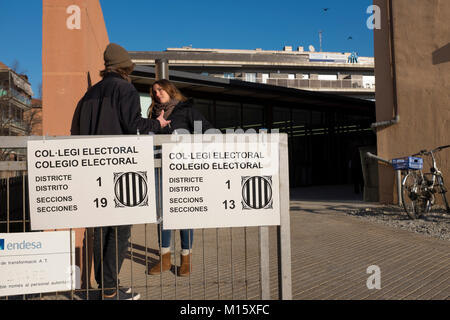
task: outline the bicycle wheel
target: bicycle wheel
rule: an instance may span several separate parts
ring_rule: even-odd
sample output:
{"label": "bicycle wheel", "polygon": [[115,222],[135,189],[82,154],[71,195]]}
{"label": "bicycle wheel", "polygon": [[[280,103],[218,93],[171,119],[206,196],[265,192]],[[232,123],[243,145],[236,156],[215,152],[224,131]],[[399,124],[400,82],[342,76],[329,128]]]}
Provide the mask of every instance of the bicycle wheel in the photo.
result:
{"label": "bicycle wheel", "polygon": [[411,219],[416,219],[422,216],[426,210],[428,202],[422,194],[422,179],[416,171],[410,171],[404,178],[402,182],[402,202],[405,210],[408,215]]}
{"label": "bicycle wheel", "polygon": [[446,211],[450,214],[450,209],[446,195],[447,190],[444,184],[444,181],[442,176],[438,176],[437,182],[438,182],[439,189],[439,193],[441,193],[444,203]]}

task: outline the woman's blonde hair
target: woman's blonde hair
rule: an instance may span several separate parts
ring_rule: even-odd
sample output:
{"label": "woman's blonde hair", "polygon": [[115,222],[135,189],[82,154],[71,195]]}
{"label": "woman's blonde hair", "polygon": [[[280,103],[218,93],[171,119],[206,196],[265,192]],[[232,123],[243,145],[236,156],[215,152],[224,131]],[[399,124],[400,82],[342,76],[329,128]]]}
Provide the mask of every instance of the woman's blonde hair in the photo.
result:
{"label": "woman's blonde hair", "polygon": [[148,117],[151,117],[152,113],[155,103],[157,103],[156,96],[156,95],[153,89],[156,84],[158,84],[161,88],[167,92],[171,99],[173,99],[177,100],[181,102],[188,100],[169,80],[165,79],[160,79],[162,80],[155,81],[151,87],[150,92],[150,94],[152,101],[151,105],[148,110]]}

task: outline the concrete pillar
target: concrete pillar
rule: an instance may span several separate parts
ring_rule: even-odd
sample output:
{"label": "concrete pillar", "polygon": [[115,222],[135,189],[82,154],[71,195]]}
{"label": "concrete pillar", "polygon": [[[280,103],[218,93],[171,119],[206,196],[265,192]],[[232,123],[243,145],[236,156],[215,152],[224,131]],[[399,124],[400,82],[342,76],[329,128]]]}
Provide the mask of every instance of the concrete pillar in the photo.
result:
{"label": "concrete pillar", "polygon": [[156,80],[166,79],[169,80],[169,64],[167,59],[163,58],[161,59],[159,59],[155,60],[155,76]]}
{"label": "concrete pillar", "polygon": [[109,42],[101,8],[98,0],[43,0],[43,32],[42,55],[43,81],[43,133],[51,135],[69,135],[72,116],[77,103],[87,90],[89,81],[93,84],[97,83],[100,79],[99,71],[104,68],[103,53]]}
{"label": "concrete pillar", "polygon": [[[73,113],[78,102],[85,93],[90,84],[95,85],[100,79],[99,71],[104,68],[103,53],[109,42],[108,36],[99,0],[43,0],[43,38],[42,42],[43,102],[42,114],[44,135],[70,135],[70,130]],[[82,271],[82,282],[86,287],[85,264],[86,256],[83,252],[83,244],[85,229],[76,229],[76,263]],[[92,249],[92,243],[87,248]]]}

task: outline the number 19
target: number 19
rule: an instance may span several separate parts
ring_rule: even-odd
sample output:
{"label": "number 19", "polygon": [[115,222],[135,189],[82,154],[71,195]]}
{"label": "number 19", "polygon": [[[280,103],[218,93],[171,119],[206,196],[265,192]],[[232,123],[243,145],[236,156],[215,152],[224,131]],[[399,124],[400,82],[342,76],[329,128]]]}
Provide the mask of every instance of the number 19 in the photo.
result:
{"label": "number 19", "polygon": [[105,208],[107,205],[107,199],[105,198],[101,198],[99,202],[99,200],[97,197],[94,201],[94,204],[95,202],[97,208],[99,208],[99,204],[102,208]]}

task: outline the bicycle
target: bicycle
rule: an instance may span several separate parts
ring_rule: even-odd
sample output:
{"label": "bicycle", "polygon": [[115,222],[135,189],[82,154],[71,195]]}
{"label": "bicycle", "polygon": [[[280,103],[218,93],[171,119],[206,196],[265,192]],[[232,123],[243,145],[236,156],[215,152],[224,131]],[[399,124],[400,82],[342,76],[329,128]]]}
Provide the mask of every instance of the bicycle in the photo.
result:
{"label": "bicycle", "polygon": [[[421,217],[425,214],[430,212],[435,202],[435,193],[441,193],[447,213],[450,213],[450,209],[446,195],[447,190],[444,184],[444,178],[437,165],[436,157],[436,153],[442,150],[450,147],[450,145],[445,145],[429,151],[423,150],[415,154],[410,157],[391,160],[395,170],[401,170],[406,173],[401,184],[401,193],[403,206],[406,212],[411,219],[416,219]],[[432,165],[429,172],[425,173],[422,171],[423,163],[423,158],[413,158],[417,156],[430,156],[432,161]]]}

